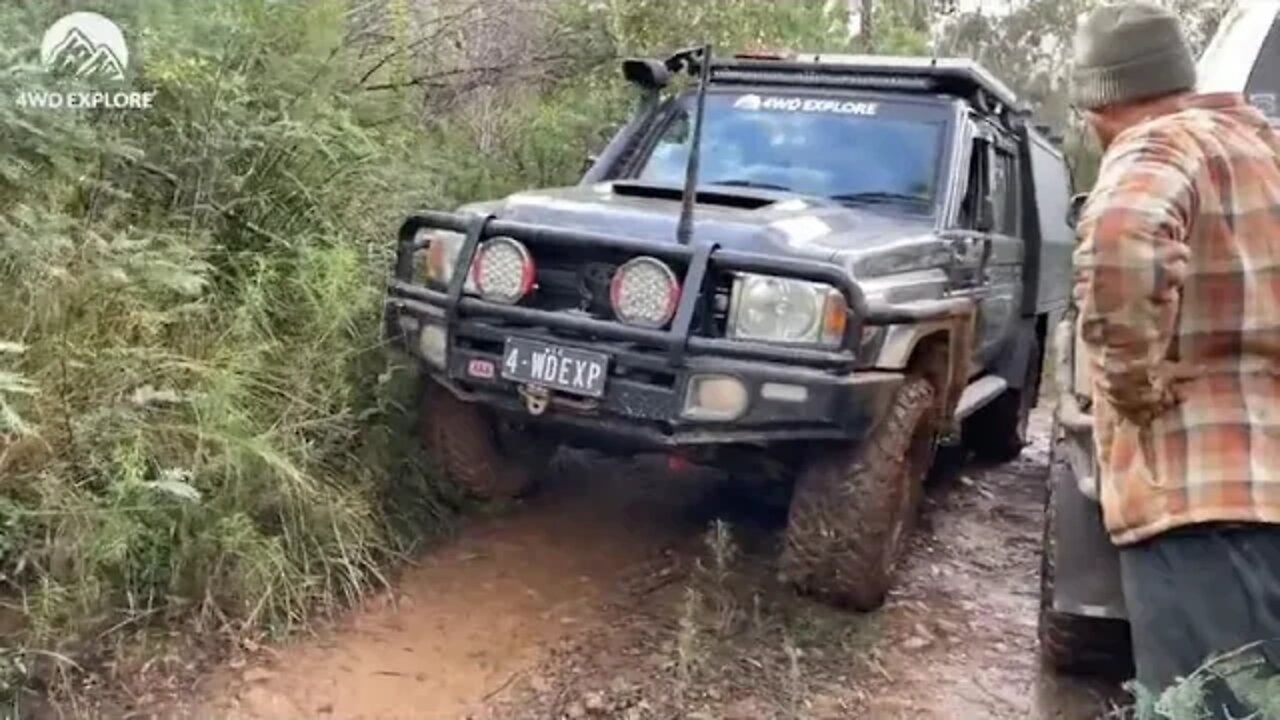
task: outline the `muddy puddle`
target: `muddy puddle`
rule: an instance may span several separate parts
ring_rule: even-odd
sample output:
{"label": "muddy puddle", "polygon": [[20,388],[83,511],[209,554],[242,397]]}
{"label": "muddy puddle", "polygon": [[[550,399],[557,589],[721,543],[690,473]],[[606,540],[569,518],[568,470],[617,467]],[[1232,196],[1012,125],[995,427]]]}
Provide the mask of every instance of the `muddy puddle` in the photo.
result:
{"label": "muddy puddle", "polygon": [[[863,616],[841,613],[797,597],[778,582],[772,564],[781,517],[773,507],[745,513],[713,474],[690,471],[673,476],[659,458],[610,463],[575,453],[561,456],[555,482],[538,497],[471,524],[458,539],[419,558],[390,592],[379,594],[330,629],[215,670],[200,685],[198,694],[153,711],[157,717],[299,718],[477,720],[573,718],[764,720],[771,718],[998,718],[1072,720],[1099,717],[1120,697],[1113,687],[1053,678],[1042,673],[1035,651],[1041,475],[1047,456],[1046,417],[1035,417],[1036,441],[1017,462],[996,469],[968,469],[957,479],[933,490],[899,585],[881,611]],[[709,527],[732,528],[733,552],[714,549]]]}

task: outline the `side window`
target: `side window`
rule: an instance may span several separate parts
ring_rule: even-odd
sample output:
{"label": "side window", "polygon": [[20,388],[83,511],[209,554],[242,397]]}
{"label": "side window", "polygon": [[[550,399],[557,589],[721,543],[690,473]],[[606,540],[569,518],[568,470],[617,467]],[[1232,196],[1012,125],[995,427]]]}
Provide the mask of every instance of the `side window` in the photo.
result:
{"label": "side window", "polygon": [[978,210],[988,183],[988,143],[984,140],[974,140],[970,157],[966,180],[965,191],[959,211],[958,224],[960,229],[972,230],[977,228]]}
{"label": "side window", "polygon": [[1014,156],[1002,149],[997,149],[994,153],[994,160],[992,166],[991,194],[994,207],[995,232],[1012,236],[1018,235],[1019,213],[1018,191],[1019,185],[1016,175],[1016,164]]}

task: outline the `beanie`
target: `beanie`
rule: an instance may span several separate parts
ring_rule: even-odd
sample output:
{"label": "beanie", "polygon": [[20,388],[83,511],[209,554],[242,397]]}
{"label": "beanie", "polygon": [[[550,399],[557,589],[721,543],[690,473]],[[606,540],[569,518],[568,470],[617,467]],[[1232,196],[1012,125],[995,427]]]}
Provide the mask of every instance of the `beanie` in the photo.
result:
{"label": "beanie", "polygon": [[1146,2],[1126,2],[1098,7],[1089,15],[1076,34],[1070,99],[1073,105],[1087,109],[1142,100],[1194,88],[1196,81],[1195,63],[1177,18],[1163,8]]}

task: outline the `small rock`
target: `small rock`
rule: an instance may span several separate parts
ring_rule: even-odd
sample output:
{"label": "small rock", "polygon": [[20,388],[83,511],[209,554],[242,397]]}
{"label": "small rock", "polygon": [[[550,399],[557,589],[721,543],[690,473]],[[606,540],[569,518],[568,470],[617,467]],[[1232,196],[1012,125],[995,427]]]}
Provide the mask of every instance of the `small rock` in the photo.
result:
{"label": "small rock", "polygon": [[602,694],[597,692],[592,692],[585,695],[583,703],[586,710],[592,714],[600,714],[607,709],[607,705]]}
{"label": "small rock", "polygon": [[757,720],[767,716],[760,704],[753,698],[745,698],[734,702],[724,709],[723,720]]}
{"label": "small rock", "polygon": [[566,708],[565,715],[570,720],[580,720],[586,717],[586,710],[582,704],[576,702],[572,703]]}
{"label": "small rock", "polygon": [[630,682],[624,676],[617,676],[609,683],[609,689],[611,693],[620,695],[629,692],[631,688]]}
{"label": "small rock", "polygon": [[334,709],[332,702],[323,704],[316,708],[316,712],[319,714],[332,714]]}
{"label": "small rock", "polygon": [[275,674],[272,672],[263,668],[250,668],[244,672],[242,678],[247,683],[254,683],[265,682],[273,678]]}
{"label": "small rock", "polygon": [[912,651],[917,651],[925,648],[930,645],[930,640],[920,636],[912,636],[902,643],[902,647],[907,650]]}
{"label": "small rock", "polygon": [[551,682],[544,676],[539,674],[531,677],[529,681],[530,688],[535,692],[541,694],[545,694],[551,690]]}

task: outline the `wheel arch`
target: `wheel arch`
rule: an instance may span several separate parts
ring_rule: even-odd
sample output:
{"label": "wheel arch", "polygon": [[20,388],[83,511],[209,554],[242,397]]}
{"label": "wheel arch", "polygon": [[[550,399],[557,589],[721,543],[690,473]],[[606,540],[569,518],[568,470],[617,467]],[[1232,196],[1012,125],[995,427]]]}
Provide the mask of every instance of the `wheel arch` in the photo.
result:
{"label": "wheel arch", "polygon": [[960,432],[958,425],[954,420],[955,409],[970,377],[974,373],[973,344],[974,324],[976,309],[972,305],[966,311],[946,317],[919,323],[890,326],[878,357],[877,368],[922,374],[932,382],[937,392],[936,407],[940,430],[946,435]]}

